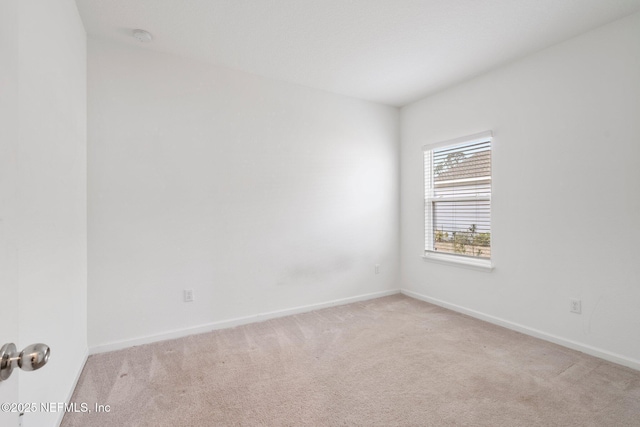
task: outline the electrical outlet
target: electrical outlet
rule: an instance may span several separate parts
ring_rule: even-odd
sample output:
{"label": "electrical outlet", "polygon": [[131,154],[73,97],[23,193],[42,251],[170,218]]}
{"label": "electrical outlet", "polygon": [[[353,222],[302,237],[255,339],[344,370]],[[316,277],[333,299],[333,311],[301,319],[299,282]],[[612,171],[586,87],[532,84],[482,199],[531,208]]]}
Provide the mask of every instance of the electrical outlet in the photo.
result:
{"label": "electrical outlet", "polygon": [[379,264],[375,264],[374,271],[376,275],[380,273],[380,266]]}
{"label": "electrical outlet", "polygon": [[184,302],[191,302],[194,300],[193,291],[194,290],[189,289],[185,289],[183,292]]}
{"label": "electrical outlet", "polygon": [[579,299],[570,299],[570,312],[578,314],[581,314],[581,300]]}

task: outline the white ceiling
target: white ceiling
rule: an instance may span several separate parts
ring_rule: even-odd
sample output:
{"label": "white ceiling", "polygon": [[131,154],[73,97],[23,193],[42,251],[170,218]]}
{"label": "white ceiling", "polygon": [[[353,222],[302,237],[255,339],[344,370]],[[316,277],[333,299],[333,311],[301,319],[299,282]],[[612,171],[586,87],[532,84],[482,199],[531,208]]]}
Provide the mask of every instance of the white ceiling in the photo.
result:
{"label": "white ceiling", "polygon": [[[137,45],[152,50],[181,55],[272,78],[345,95],[397,106],[403,105],[475,75],[639,10],[640,0],[76,0],[89,35]],[[130,36],[133,28],[147,29],[155,37],[152,43],[142,44]]]}

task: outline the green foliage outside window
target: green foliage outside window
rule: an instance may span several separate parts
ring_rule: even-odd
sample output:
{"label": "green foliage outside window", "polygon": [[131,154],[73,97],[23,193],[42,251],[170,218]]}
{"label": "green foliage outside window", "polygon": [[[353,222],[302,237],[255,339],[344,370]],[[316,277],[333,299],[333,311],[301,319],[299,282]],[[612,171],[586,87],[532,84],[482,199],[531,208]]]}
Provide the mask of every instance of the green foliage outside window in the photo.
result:
{"label": "green foliage outside window", "polygon": [[453,248],[455,253],[464,254],[470,253],[468,254],[475,256],[480,256],[483,254],[482,247],[490,247],[490,232],[480,233],[476,232],[476,225],[472,224],[467,231],[457,232],[453,232]]}

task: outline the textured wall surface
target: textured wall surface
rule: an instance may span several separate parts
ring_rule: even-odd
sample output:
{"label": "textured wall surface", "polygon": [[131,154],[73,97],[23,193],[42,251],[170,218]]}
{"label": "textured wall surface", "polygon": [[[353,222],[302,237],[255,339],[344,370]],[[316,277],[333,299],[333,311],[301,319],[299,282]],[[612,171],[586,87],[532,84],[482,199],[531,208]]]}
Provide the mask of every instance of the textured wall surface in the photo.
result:
{"label": "textured wall surface", "polygon": [[[640,171],[637,160],[640,156],[640,15],[636,14],[578,37],[404,108],[401,112],[401,237],[402,287],[439,301],[560,338],[565,343],[574,342],[610,353],[613,359],[640,368],[640,311],[640,245]],[[496,268],[491,274],[422,260],[424,246],[422,145],[493,129],[492,257]],[[582,298],[582,315],[569,313],[569,298]]]}
{"label": "textured wall surface", "polygon": [[[398,110],[391,108],[266,79],[177,57],[90,39],[89,54],[89,336],[91,347],[252,315],[398,288]],[[195,301],[187,304],[182,301],[183,289],[194,289]],[[380,274],[374,275],[374,264],[380,263]]]}

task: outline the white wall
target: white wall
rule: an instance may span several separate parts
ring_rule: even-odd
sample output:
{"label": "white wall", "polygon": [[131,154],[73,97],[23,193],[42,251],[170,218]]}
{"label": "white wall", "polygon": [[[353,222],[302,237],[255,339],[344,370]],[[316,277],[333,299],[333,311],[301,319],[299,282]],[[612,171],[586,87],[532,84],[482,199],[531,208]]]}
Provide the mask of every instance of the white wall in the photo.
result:
{"label": "white wall", "polygon": [[[161,337],[183,334],[191,328],[241,317],[396,289],[398,284],[398,110],[146,50],[89,39],[89,343],[95,351],[110,349]],[[194,289],[195,301],[187,304],[182,301],[182,289]],[[373,274],[375,263],[382,265],[380,275]]]}
{"label": "white wall", "polygon": [[[522,329],[585,350],[640,368],[640,188],[640,17],[639,13],[538,53],[401,109],[401,286],[443,304]],[[494,131],[492,253],[496,268],[491,274],[422,260],[423,234],[422,145],[486,130]],[[582,316],[569,313],[569,298],[582,298]]]}
{"label": "white wall", "polygon": [[[19,349],[31,343],[43,342],[51,346],[51,360],[41,371],[20,374],[20,402],[63,402],[68,399],[87,354],[86,314],[87,264],[86,181],[86,35],[74,0],[30,0],[19,2],[19,102],[16,106],[19,117],[19,141],[17,149],[18,245],[19,299]],[[62,414],[38,412],[24,415],[24,426],[53,426]]]}

